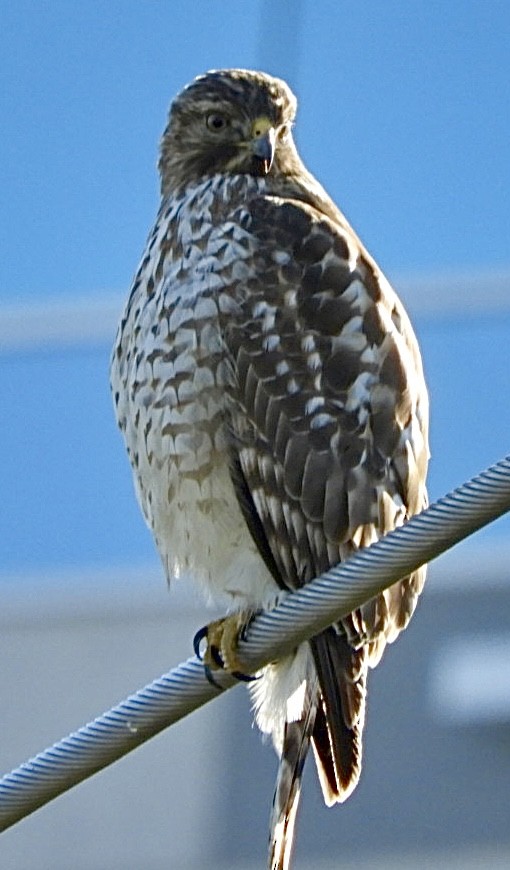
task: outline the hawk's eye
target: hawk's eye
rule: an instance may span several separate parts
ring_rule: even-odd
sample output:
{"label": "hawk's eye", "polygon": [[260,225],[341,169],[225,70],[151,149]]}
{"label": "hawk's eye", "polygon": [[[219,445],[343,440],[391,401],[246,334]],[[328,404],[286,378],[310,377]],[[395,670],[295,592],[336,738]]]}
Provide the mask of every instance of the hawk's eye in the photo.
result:
{"label": "hawk's eye", "polygon": [[208,115],[206,119],[206,124],[209,130],[214,132],[218,132],[224,129],[228,126],[228,121],[224,115],[213,113]]}

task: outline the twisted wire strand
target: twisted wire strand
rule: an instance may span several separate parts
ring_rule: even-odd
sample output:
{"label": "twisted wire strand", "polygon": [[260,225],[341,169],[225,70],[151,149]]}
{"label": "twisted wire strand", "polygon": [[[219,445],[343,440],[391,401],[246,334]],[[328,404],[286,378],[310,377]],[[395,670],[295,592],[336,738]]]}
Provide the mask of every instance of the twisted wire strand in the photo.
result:
{"label": "twisted wire strand", "polygon": [[[300,643],[358,607],[400,578],[404,577],[423,564],[435,558],[465,538],[510,510],[510,455],[439,500],[404,525],[387,534],[376,543],[359,551],[347,561],[336,565],[297,592],[285,596],[274,610],[259,615],[253,622],[244,640],[240,640],[237,658],[247,672],[253,672],[258,667],[287,653]],[[271,658],[264,655],[270,648]],[[335,612],[336,619],[330,619]]]}
{"label": "twisted wire strand", "polygon": [[[239,644],[238,657],[248,673],[253,673],[268,662],[288,653],[298,644],[344,616],[417,567],[434,558],[510,509],[510,457],[506,457],[411,519],[406,525],[395,530],[370,547],[361,550],[346,562],[334,567],[298,591],[285,596],[274,609],[256,616]],[[5,829],[79,782],[110,764],[159,732],[236,684],[235,678],[223,672],[214,675],[219,687],[215,687],[207,680],[202,662],[193,657],[137,692],[109,711],[26,762],[0,780],[0,831]]]}
{"label": "twisted wire strand", "polygon": [[228,674],[218,673],[218,689],[206,679],[203,664],[194,657],[130,696],[115,707],[5,775],[0,781],[0,832],[67,790],[115,761],[167,727],[220,694],[221,688],[229,688],[238,682]]}

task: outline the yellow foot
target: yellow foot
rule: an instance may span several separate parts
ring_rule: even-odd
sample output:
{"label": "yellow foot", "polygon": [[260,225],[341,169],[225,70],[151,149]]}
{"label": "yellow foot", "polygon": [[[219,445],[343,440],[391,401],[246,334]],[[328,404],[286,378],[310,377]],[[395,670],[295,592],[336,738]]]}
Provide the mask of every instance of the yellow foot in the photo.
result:
{"label": "yellow foot", "polygon": [[[206,669],[213,670],[226,670],[238,678],[249,680],[253,678],[243,673],[243,668],[237,657],[238,643],[253,616],[253,611],[241,611],[210,623],[195,634],[194,643],[195,654],[203,660]],[[206,640],[207,646],[203,655],[200,650],[201,641]]]}

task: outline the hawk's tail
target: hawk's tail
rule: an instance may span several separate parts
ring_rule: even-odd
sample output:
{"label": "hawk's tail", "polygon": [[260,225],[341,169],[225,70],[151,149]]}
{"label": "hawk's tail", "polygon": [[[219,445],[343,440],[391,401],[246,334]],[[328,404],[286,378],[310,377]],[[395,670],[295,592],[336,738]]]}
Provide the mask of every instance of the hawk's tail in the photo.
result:
{"label": "hawk's tail", "polygon": [[282,746],[271,816],[269,870],[289,870],[304,762],[312,742],[319,777],[327,806],[346,800],[357,785],[361,771],[362,737],[365,709],[367,665],[366,650],[353,650],[344,635],[339,634],[332,628],[311,639],[310,644],[319,685],[310,690],[303,715],[297,720],[285,722]]}
{"label": "hawk's tail", "polygon": [[312,639],[310,643],[321,690],[321,699],[316,714],[312,738],[316,764],[325,802],[329,806],[337,802],[344,802],[356,787],[360,777],[362,754],[362,734],[365,711],[367,666],[365,649],[355,650],[350,646],[345,636],[337,634],[334,629],[329,629]]}
{"label": "hawk's tail", "polygon": [[269,856],[269,870],[288,870],[293,845],[295,824],[300,795],[303,768],[315,723],[316,704],[313,700],[309,705],[305,715],[299,720],[285,723],[282,751],[277,776],[270,827]]}

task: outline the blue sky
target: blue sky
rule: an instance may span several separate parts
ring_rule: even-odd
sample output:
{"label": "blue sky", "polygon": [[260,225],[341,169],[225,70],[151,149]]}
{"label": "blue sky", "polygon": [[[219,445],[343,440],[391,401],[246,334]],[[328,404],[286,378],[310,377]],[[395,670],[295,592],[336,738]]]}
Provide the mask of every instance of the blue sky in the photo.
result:
{"label": "blue sky", "polygon": [[[431,2],[344,2],[340,0],[138,0],[20,0],[1,4],[0,135],[0,308],[27,300],[31,305],[54,297],[69,300],[127,291],[158,204],[157,148],[171,97],[193,76],[209,68],[228,66],[260,67],[289,79],[301,102],[295,136],[307,164],[329,190],[389,276],[510,270],[510,113],[509,109],[510,7],[506,0]],[[123,562],[152,558],[153,549],[134,500],[127,461],[113,422],[107,379],[109,347],[103,342],[96,347],[0,355],[2,417],[0,486],[3,493],[0,567]],[[510,417],[507,353],[510,309],[468,315],[456,281],[456,309],[443,316],[416,317],[432,395],[432,495],[437,496],[507,452]]]}
{"label": "blue sky", "polygon": [[301,101],[296,134],[306,160],[340,204],[387,271],[507,265],[510,261],[509,65],[510,5],[504,0],[449,2],[359,2],[295,0],[165,0],[92,0],[18,0],[0,7],[2,35],[0,107],[3,134],[0,138],[1,228],[0,299],[13,301],[16,297],[96,292],[127,287],[157,204],[156,150],[171,96],[197,73],[218,66],[261,66],[290,79]]}

